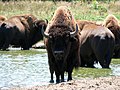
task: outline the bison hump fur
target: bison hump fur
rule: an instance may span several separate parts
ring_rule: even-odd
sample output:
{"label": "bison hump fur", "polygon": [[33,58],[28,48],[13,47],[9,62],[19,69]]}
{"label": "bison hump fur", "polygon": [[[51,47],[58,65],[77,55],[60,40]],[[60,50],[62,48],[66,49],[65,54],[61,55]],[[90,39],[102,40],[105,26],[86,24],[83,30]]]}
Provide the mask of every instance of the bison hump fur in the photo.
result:
{"label": "bison hump fur", "polygon": [[76,23],[76,22],[72,14],[69,9],[65,6],[61,6],[59,7],[58,7],[53,16],[53,17],[49,23],[46,29],[46,32],[49,32],[49,30],[51,27],[52,25],[52,27],[57,25],[58,26],[70,26],[70,28],[73,28],[71,29],[75,31],[76,27],[75,29]]}

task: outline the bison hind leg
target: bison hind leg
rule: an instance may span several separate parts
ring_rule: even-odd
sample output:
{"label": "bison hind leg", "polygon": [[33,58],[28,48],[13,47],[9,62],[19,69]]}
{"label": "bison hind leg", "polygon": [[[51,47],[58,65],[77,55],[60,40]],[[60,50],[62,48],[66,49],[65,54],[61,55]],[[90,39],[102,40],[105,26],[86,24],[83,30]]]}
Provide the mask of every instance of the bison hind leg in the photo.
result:
{"label": "bison hind leg", "polygon": [[61,74],[61,82],[65,82],[64,79],[64,74],[65,73]]}

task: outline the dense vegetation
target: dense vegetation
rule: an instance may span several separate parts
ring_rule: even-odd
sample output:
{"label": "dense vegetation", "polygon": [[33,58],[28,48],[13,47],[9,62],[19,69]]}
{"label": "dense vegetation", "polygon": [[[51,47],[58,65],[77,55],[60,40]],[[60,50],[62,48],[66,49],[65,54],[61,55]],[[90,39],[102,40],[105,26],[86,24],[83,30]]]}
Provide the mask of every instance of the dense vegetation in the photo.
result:
{"label": "dense vegetation", "polygon": [[[101,1],[99,0],[98,1],[94,0],[90,1],[92,0],[73,0],[70,2],[62,1],[50,0],[49,1],[43,0],[44,1],[38,0],[16,0],[18,1],[12,0],[7,0],[10,2],[2,2],[2,0],[0,2],[0,15],[3,15],[7,17],[8,18],[14,15],[25,14],[32,14],[34,15],[40,19],[46,19],[50,20],[54,12],[58,6],[65,5],[69,7],[76,19],[83,19],[99,21],[105,20],[103,19],[109,14],[114,14],[119,20],[120,18],[120,1],[110,0]],[[57,2],[52,2],[55,1]]]}

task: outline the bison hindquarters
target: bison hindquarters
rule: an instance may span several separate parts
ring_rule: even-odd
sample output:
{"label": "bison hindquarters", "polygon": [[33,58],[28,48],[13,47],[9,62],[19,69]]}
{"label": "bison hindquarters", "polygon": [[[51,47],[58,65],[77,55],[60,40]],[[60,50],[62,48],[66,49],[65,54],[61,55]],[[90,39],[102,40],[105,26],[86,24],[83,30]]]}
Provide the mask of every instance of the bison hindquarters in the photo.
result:
{"label": "bison hindquarters", "polygon": [[112,58],[114,47],[114,39],[111,37],[106,37],[108,36],[102,38],[100,37],[96,37],[92,40],[94,41],[92,45],[93,50],[97,59],[102,67],[103,68],[109,68],[110,63]]}

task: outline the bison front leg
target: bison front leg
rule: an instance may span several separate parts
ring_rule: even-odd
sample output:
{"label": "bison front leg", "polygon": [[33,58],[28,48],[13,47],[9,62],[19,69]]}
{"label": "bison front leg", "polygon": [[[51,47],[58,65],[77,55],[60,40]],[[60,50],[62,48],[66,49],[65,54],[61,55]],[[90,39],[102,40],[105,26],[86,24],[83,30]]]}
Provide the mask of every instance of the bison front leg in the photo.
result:
{"label": "bison front leg", "polygon": [[64,71],[61,75],[61,82],[64,82]]}
{"label": "bison front leg", "polygon": [[54,71],[51,67],[50,70],[51,78],[50,83],[54,83],[53,77]]}
{"label": "bison front leg", "polygon": [[57,72],[55,72],[56,76],[56,83],[60,83],[60,74]]}
{"label": "bison front leg", "polygon": [[55,67],[53,60],[54,62],[54,59],[51,54],[52,53],[48,53],[48,57],[49,69],[51,76],[51,80],[48,82],[53,83],[54,83],[53,76],[55,70],[54,69],[54,65]]}
{"label": "bison front leg", "polygon": [[9,46],[9,45],[12,39],[11,38],[7,38],[5,41],[5,43],[4,43],[2,48],[0,49],[8,51],[9,49],[8,50]]}
{"label": "bison front leg", "polygon": [[73,80],[72,79],[72,71],[68,71],[68,80],[67,81]]}

